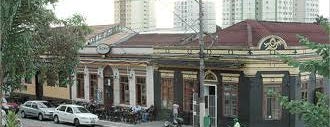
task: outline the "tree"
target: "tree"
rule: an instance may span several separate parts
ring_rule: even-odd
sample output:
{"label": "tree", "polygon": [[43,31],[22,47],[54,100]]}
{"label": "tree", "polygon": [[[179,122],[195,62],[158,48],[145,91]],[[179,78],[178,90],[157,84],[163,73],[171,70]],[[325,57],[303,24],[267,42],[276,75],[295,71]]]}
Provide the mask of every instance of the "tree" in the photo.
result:
{"label": "tree", "polygon": [[[62,83],[68,83],[68,76],[72,74],[75,66],[79,63],[78,50],[84,45],[85,37],[89,32],[89,30],[82,17],[78,15],[75,15],[71,18],[62,20],[57,18],[52,10],[46,7],[53,4],[58,0],[0,0],[1,5],[0,10],[1,14],[0,19],[1,26],[0,27],[0,74],[1,88],[10,91],[21,87],[21,80],[25,77],[30,78],[36,74],[39,74],[40,82],[36,84],[38,89],[35,92],[42,91],[42,84],[46,81],[50,83],[56,84],[59,76],[59,72],[61,72]],[[42,92],[37,94],[37,99],[42,99]]]}
{"label": "tree", "polygon": [[324,16],[320,16],[318,15],[316,19],[316,22],[313,22],[320,25],[326,30],[326,32],[330,33],[330,28],[328,19],[323,17]]}
{"label": "tree", "polygon": [[[279,99],[281,105],[291,113],[300,116],[308,127],[329,127],[330,123],[329,97],[325,94],[317,92],[316,95],[317,100],[315,104],[307,101],[308,100],[289,100],[288,97],[282,96],[278,94],[274,93]],[[282,60],[292,66],[297,67],[304,72],[309,72],[321,75],[326,79],[330,79],[330,44],[321,44],[314,42],[312,42],[306,38],[302,36],[298,36],[300,43],[308,48],[316,50],[316,54],[320,56],[321,59],[317,60],[310,60],[303,62],[297,61],[290,57],[286,56],[281,56]],[[326,18],[320,17],[315,22],[324,27],[326,32],[330,33],[330,27]]]}

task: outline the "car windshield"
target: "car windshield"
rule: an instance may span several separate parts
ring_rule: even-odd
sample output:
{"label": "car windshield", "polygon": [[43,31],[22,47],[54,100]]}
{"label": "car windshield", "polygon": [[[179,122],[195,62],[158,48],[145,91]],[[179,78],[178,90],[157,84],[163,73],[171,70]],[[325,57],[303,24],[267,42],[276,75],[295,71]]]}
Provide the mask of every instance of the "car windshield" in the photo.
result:
{"label": "car windshield", "polygon": [[37,103],[39,104],[39,108],[49,108],[54,107],[51,103],[47,102],[40,102],[42,103]]}
{"label": "car windshield", "polygon": [[73,107],[74,111],[77,113],[88,113],[90,112],[86,109],[82,107]]}

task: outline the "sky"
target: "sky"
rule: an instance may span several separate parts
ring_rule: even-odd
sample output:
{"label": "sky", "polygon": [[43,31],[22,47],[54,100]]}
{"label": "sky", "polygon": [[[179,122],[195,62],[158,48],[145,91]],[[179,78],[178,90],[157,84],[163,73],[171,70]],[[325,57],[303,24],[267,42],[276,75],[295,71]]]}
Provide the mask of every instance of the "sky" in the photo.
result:
{"label": "sky", "polygon": [[[80,14],[85,18],[88,25],[99,25],[114,24],[114,5],[113,0],[60,0],[55,6],[55,13],[58,17],[63,18],[67,18],[75,14]],[[173,4],[171,4],[173,0],[156,0],[156,24],[158,28],[168,28],[173,26]],[[330,9],[329,11],[330,5],[330,0],[320,0],[319,8],[320,6],[320,15],[323,15],[325,17],[330,17]],[[222,11],[221,9],[222,3],[221,5],[222,0],[215,0],[216,7],[217,19],[216,23],[221,26],[221,15]]]}

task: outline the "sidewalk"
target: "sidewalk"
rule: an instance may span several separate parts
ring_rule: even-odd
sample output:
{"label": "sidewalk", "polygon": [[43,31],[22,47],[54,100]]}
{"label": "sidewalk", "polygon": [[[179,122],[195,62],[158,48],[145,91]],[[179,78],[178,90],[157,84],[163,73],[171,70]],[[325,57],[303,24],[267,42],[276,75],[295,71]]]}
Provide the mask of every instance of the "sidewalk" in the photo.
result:
{"label": "sidewalk", "polygon": [[[120,122],[116,122],[101,120],[98,121],[99,125],[102,125],[104,127],[163,127],[163,123],[165,122],[162,121],[155,121],[142,123],[136,124],[128,124]],[[181,126],[184,127],[191,127],[193,126],[186,125]]]}

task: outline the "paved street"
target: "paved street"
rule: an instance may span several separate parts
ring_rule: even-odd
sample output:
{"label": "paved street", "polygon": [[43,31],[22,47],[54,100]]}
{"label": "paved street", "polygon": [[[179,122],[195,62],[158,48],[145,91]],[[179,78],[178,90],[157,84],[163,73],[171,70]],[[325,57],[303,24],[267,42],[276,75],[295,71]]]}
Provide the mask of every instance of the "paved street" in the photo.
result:
{"label": "paved street", "polygon": [[[56,124],[52,121],[50,120],[40,121],[34,118],[24,118],[22,119],[23,127],[73,127],[73,124],[66,123]],[[129,124],[121,123],[112,122],[100,120],[98,123],[99,124],[95,127],[162,127],[162,123],[164,122],[158,121],[154,122],[150,122],[133,125]],[[182,126],[185,127],[190,127],[188,126]]]}

